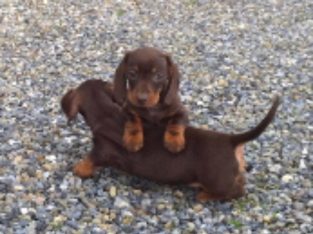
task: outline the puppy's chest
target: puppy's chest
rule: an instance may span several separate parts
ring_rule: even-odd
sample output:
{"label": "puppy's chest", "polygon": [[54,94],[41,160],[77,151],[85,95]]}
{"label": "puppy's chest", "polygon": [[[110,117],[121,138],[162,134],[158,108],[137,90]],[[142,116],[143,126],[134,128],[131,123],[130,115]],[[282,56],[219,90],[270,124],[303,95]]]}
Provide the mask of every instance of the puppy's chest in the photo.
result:
{"label": "puppy's chest", "polygon": [[161,123],[166,123],[171,116],[176,112],[170,108],[154,108],[152,109],[141,109],[135,110],[135,114],[136,112],[139,116],[141,118],[146,121],[156,124]]}

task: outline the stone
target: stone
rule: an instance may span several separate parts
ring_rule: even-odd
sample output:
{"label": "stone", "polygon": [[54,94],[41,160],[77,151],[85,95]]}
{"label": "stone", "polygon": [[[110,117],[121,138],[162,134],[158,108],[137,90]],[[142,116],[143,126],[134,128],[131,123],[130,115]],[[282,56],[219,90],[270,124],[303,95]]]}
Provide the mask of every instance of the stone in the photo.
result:
{"label": "stone", "polygon": [[193,210],[197,213],[202,211],[203,209],[203,205],[201,204],[197,204],[193,206]]}
{"label": "stone", "polygon": [[313,209],[313,200],[312,199],[308,201],[307,206],[308,207],[312,209]]}
{"label": "stone", "polygon": [[194,231],[196,226],[195,225],[194,223],[190,222],[188,222],[187,225],[187,230],[190,232]]}
{"label": "stone", "polygon": [[129,202],[125,199],[118,197],[115,198],[114,206],[118,208],[125,208],[130,207],[130,206]]}
{"label": "stone", "polygon": [[287,183],[291,183],[289,182],[293,181],[294,178],[293,175],[289,174],[284,174],[286,175],[283,175],[281,179],[282,181],[282,182],[286,184]]}
{"label": "stone", "polygon": [[128,211],[124,211],[122,214],[122,215],[123,216],[122,223],[126,225],[130,225],[134,220],[134,215],[130,212]]}
{"label": "stone", "polygon": [[20,210],[23,215],[27,214],[29,210],[28,209],[28,208],[23,207],[21,208],[20,209]]}
{"label": "stone", "polygon": [[109,192],[109,193],[112,198],[116,197],[117,193],[117,189],[116,186],[111,186]]}

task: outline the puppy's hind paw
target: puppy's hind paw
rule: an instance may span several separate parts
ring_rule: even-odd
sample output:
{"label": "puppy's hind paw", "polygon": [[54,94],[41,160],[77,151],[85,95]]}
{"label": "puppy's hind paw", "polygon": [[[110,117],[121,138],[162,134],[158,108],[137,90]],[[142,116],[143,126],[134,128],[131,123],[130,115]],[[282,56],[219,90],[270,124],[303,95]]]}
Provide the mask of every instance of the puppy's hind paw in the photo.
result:
{"label": "puppy's hind paw", "polygon": [[200,191],[196,196],[196,200],[199,202],[200,202],[204,203],[209,201],[212,200],[212,199],[208,193],[204,191]]}
{"label": "puppy's hind paw", "polygon": [[74,165],[73,169],[73,173],[77,176],[81,178],[88,178],[93,176],[95,168],[92,162],[88,156],[86,157]]}

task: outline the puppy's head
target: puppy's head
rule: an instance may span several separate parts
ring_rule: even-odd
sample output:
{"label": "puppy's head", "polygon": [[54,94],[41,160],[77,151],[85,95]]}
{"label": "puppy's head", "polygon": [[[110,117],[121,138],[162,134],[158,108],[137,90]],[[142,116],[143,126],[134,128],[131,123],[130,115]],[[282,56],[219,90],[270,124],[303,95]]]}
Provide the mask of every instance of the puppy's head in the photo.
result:
{"label": "puppy's head", "polygon": [[154,48],[145,47],[129,52],[127,52],[116,70],[114,84],[114,95],[117,101],[124,102],[126,98],[133,105],[139,107],[150,108],[155,106],[160,103],[162,104],[171,105],[177,97],[177,93],[179,85],[179,73],[176,65],[172,61],[170,56]]}
{"label": "puppy's head", "polygon": [[77,89],[72,89],[66,93],[63,97],[61,101],[61,106],[63,111],[66,115],[69,121],[73,120],[76,116],[79,110],[80,99],[78,94]]}

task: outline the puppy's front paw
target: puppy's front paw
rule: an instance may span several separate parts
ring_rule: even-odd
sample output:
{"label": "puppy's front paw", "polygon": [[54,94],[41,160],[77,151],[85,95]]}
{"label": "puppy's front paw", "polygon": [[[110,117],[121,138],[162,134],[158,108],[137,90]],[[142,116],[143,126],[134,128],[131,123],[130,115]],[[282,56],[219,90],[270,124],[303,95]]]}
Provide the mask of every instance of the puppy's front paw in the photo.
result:
{"label": "puppy's front paw", "polygon": [[77,163],[75,165],[73,169],[73,173],[77,176],[81,178],[85,178],[92,177],[95,169],[93,164],[89,157],[88,156],[86,157]]}
{"label": "puppy's front paw", "polygon": [[137,131],[125,131],[123,138],[124,145],[127,150],[131,152],[136,152],[140,150],[143,146],[143,132],[141,131],[135,130]]}
{"label": "puppy's front paw", "polygon": [[167,149],[171,152],[173,153],[177,153],[183,150],[185,146],[185,139],[183,133],[181,132],[166,131],[164,137],[164,144]]}

